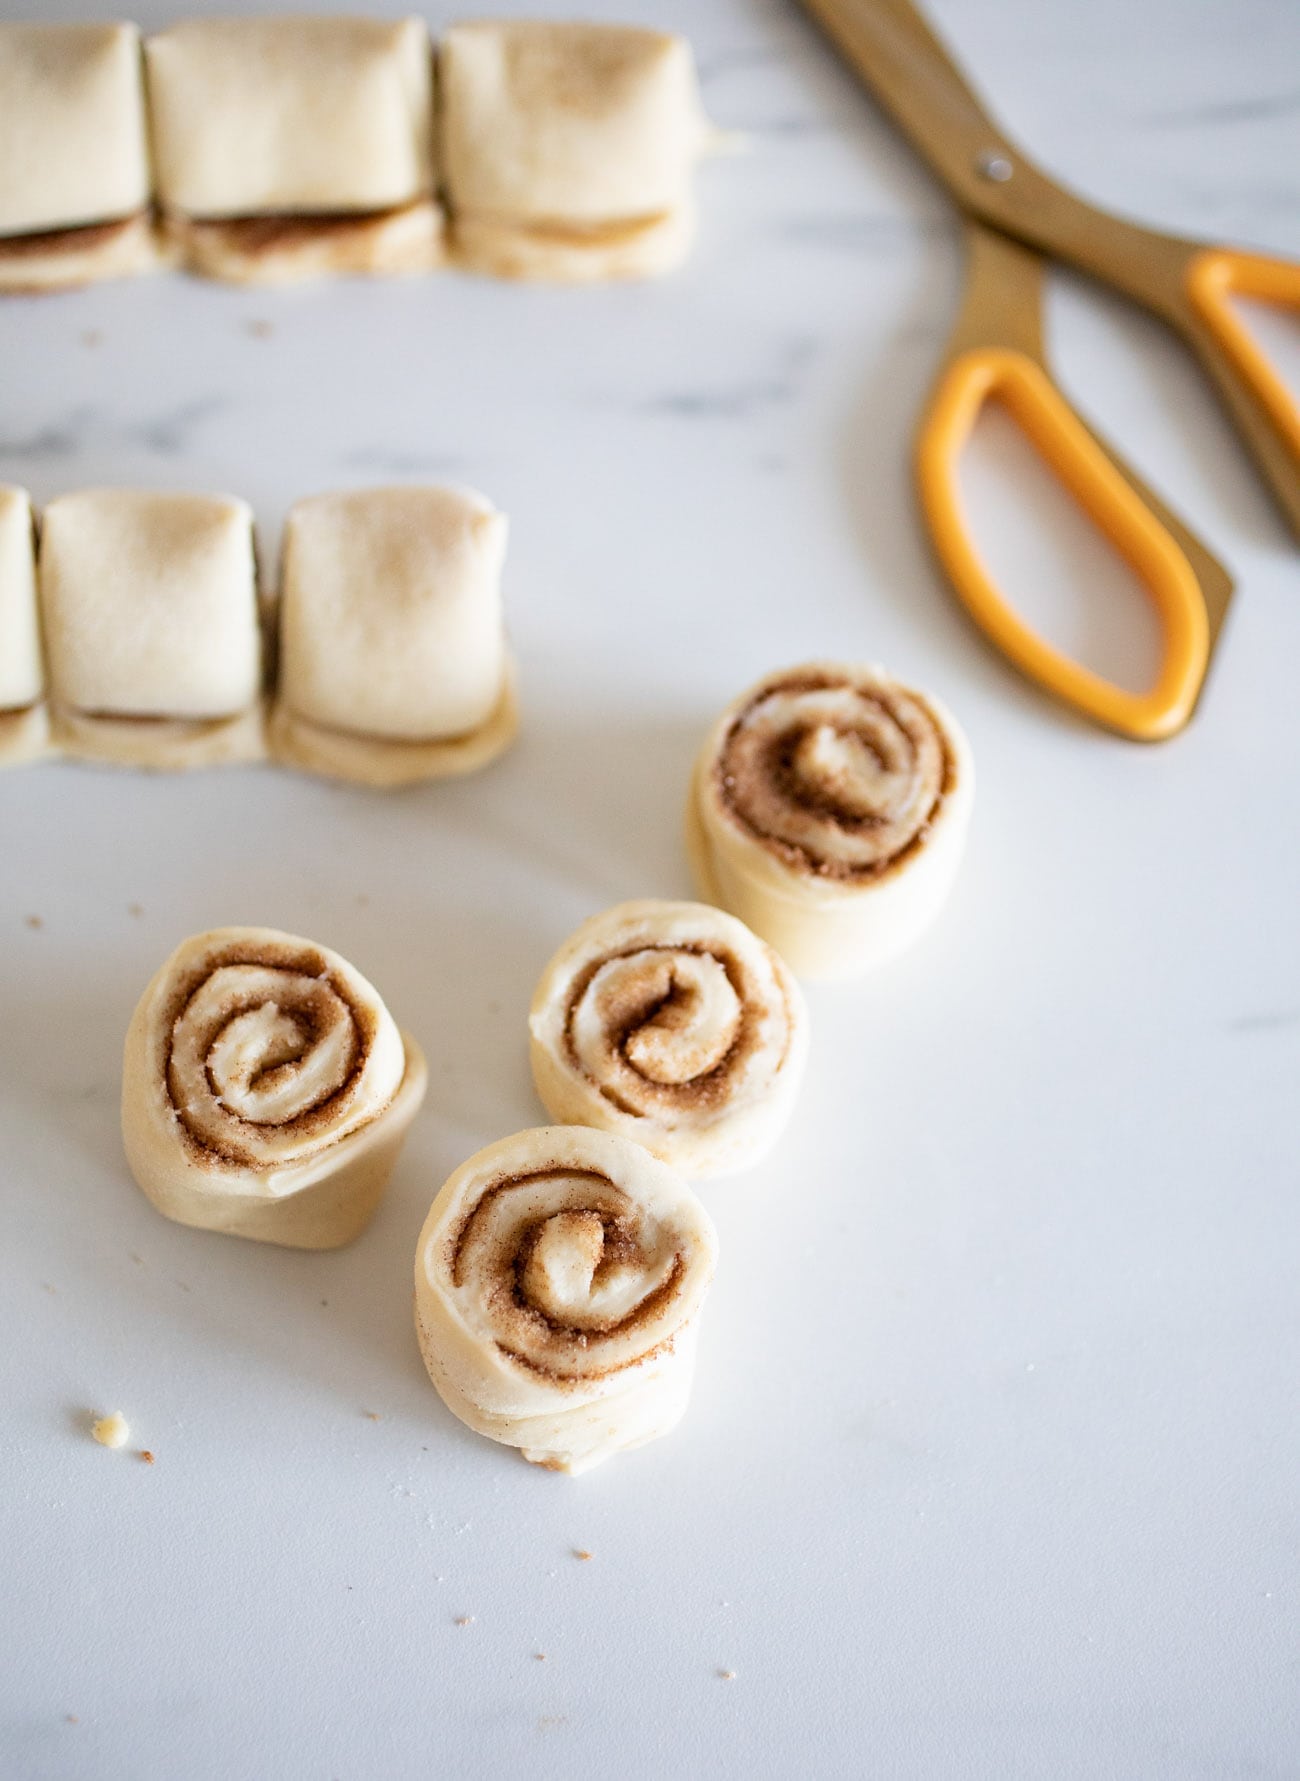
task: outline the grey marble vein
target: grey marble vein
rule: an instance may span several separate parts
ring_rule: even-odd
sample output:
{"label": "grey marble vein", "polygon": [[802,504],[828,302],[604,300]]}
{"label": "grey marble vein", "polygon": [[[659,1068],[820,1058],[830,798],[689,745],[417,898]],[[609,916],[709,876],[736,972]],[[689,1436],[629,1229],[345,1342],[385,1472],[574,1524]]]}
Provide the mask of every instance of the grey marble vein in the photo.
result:
{"label": "grey marble vein", "polygon": [[788,344],[779,355],[777,368],[768,374],[729,384],[669,391],[651,398],[642,405],[642,412],[680,417],[732,420],[750,418],[757,413],[787,406],[795,400],[801,388],[804,374],[816,355],[817,347],[813,340],[801,339]]}

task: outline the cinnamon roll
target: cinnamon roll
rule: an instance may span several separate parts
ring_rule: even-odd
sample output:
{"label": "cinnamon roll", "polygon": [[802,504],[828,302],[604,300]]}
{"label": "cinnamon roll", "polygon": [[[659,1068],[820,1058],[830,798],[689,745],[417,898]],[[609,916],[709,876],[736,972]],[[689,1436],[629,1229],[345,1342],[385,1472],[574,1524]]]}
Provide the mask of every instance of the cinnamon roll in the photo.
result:
{"label": "cinnamon roll", "polygon": [[183,942],[151,980],[132,1017],[125,1044],[122,1126],[127,1159],[139,1187],[161,1212],[180,1223],[299,1248],[339,1247],[361,1233],[377,1206],[426,1087],[425,1063],[416,1042],[399,1031],[374,987],[339,955],[306,939],[269,929],[231,927],[201,934]]}
{"label": "cinnamon roll", "polygon": [[440,45],[441,157],[451,216],[453,257],[468,268],[500,276],[570,281],[661,274],[684,259],[694,230],[691,175],[708,139],[690,47],[683,39],[659,32],[611,24],[480,21],[451,27]]}
{"label": "cinnamon roll", "polygon": [[690,1391],[700,1310],[713,1273],[717,1241],[710,1219],[688,1187],[666,1166],[627,1139],[580,1127],[552,1126],[522,1132],[486,1147],[457,1170],[438,1193],[421,1233],[414,1272],[418,1342],[433,1383],[451,1411],[475,1431],[520,1449],[527,1460],[554,1470],[578,1472],[667,1432],[683,1415]]}
{"label": "cinnamon roll", "polygon": [[802,994],[782,959],[737,919],[705,904],[647,900],[621,904],[585,922],[550,961],[534,995],[530,1016],[532,1072],[539,1096],[553,1120],[589,1125],[636,1140],[663,1162],[701,1179],[734,1172],[761,1161],[788,1121],[802,1076],[807,1048],[807,1016]]}
{"label": "cinnamon roll", "polygon": [[433,192],[433,49],[423,21],[286,16],[190,19],[150,38],[146,44],[159,193],[167,234],[193,271],[236,282],[282,282],[327,273],[399,273],[429,269],[442,258],[442,216]]}
{"label": "cinnamon roll", "polygon": [[712,728],[697,759],[688,806],[687,847],[701,894],[737,915],[779,951],[797,975],[844,979],[880,964],[909,947],[934,920],[950,891],[961,858],[974,792],[974,769],[969,747],[955,720],[934,697],[909,689],[878,668],[820,662],[770,675],[734,702]]}
{"label": "cinnamon roll", "polygon": [[0,487],[0,766],[30,760],[47,751],[48,725],[44,694],[44,675],[37,611],[33,514],[27,493],[19,488]]}
{"label": "cinnamon roll", "polygon": [[196,766],[258,758],[263,754],[262,657],[252,516],[246,503],[225,497],[101,489],[60,496],[44,510],[38,568],[42,615],[50,667],[50,698],[54,738],[67,753],[87,759],[158,768]]}
{"label": "cinnamon roll", "polygon": [[40,292],[143,271],[157,264],[139,37],[132,24],[0,24],[0,290]]}
{"label": "cinnamon roll", "polygon": [[513,739],[517,725],[513,680],[503,629],[500,583],[507,534],[506,518],[477,494],[433,487],[397,487],[328,494],[298,502],[287,519],[281,567],[279,689],[270,729],[273,752],[290,765],[370,785],[392,786],[476,770],[498,755]]}

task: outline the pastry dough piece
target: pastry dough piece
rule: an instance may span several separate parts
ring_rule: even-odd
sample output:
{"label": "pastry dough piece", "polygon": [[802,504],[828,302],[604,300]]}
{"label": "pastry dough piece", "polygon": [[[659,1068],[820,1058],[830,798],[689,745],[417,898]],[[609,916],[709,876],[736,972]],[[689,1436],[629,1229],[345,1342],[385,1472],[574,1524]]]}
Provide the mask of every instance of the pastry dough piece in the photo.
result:
{"label": "pastry dough piece", "polygon": [[373,785],[390,786],[474,770],[511,742],[518,721],[502,622],[500,583],[508,523],[482,496],[427,486],[330,493],[299,502],[289,514],[284,537],[280,595],[280,683],[271,729],[272,752],[292,765]]}
{"label": "pastry dough piece", "polygon": [[45,705],[45,665],[41,659],[41,629],[36,614],[36,526],[32,517],[32,505],[24,488],[0,488],[0,766],[12,766],[21,760],[38,760],[50,747],[50,722]]}
{"label": "pastry dough piece", "polygon": [[552,959],[538,985],[530,1013],[532,1071],[539,1096],[554,1120],[586,1124],[636,1140],[660,1159],[690,1176],[709,1178],[757,1164],[779,1137],[793,1108],[807,1053],[807,1015],[802,995],[783,960],[736,918],[704,904],[645,900],[621,904],[585,922]]}
{"label": "pastry dough piece", "polygon": [[330,275],[399,275],[426,271],[439,264],[443,256],[443,217],[439,206],[429,199],[389,210],[363,215],[262,217],[224,221],[195,220],[172,215],[164,220],[164,239],[179,261],[198,274],[231,283],[273,285]]}
{"label": "pastry dough piece", "polygon": [[43,667],[36,598],[34,523],[29,498],[22,489],[0,486],[0,766],[29,760],[46,752],[48,736]]}
{"label": "pastry dough piece", "polygon": [[936,699],[905,687],[879,668],[819,662],[771,675],[734,702],[712,728],[697,759],[688,808],[688,848],[701,894],[737,915],[778,950],[797,975],[844,979],[878,965],[909,947],[934,920],[949,893],[959,865],[974,795],[974,767],[968,744],[956,722]]}
{"label": "pastry dough piece", "polygon": [[497,275],[573,280],[663,273],[684,258],[692,235],[691,174],[708,138],[689,45],[680,37],[619,25],[517,21],[467,23],[450,28],[439,47],[441,156],[452,223],[454,256],[465,266]]}
{"label": "pastry dough piece", "polygon": [[150,188],[139,36],[129,24],[67,25],[0,23],[0,290],[35,290],[61,287],[147,269],[157,259],[149,212]]}
{"label": "pastry dough piece", "polygon": [[580,1127],[552,1126],[522,1132],[486,1147],[457,1170],[440,1190],[423,1227],[416,1256],[415,1307],[419,1345],[431,1377],[448,1408],[475,1431],[522,1450],[525,1459],[551,1469],[576,1473],[669,1431],[685,1411],[691,1385],[700,1310],[714,1270],[717,1240],[709,1217],[688,1187],[666,1166],[627,1139]]}
{"label": "pastry dough piece", "polygon": [[85,758],[161,768],[257,758],[263,751],[261,644],[252,517],[246,503],[225,497],[92,489],[57,498],[44,511],[39,560],[41,603],[49,660],[54,736],[69,753]]}
{"label": "pastry dough piece", "polygon": [[425,1090],[427,1073],[418,1045],[398,1030],[374,987],[339,955],[308,940],[270,929],[229,927],[183,941],[151,981],[132,1016],[125,1047],[121,1122],[127,1158],[138,1185],[160,1211],[180,1223],[299,1248],[332,1249],[357,1237],[373,1215]]}
{"label": "pastry dough piece", "polygon": [[397,21],[291,16],[187,20],[149,39],[146,46],[159,189],[168,235],[194,270],[240,282],[277,282],[329,272],[404,272],[430,268],[442,258],[441,214],[434,198],[432,49],[426,25],[415,17]]}

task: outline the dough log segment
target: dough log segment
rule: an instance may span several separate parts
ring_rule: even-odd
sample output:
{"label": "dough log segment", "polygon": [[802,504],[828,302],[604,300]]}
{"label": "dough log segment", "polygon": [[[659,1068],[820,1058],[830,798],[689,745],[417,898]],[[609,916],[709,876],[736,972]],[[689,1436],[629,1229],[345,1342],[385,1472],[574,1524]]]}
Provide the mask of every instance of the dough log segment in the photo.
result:
{"label": "dough log segment", "polygon": [[145,271],[160,263],[152,212],[140,41],[135,27],[127,24],[8,24],[0,24],[0,291],[37,293]]}
{"label": "dough log segment", "polygon": [[663,274],[684,260],[694,234],[693,171],[709,140],[690,47],[683,39],[651,30],[606,24],[480,21],[451,27],[440,45],[439,59],[441,159],[452,222],[452,257],[467,269],[502,277],[570,282]]}
{"label": "dough log segment", "polygon": [[327,274],[392,274],[430,270],[442,260],[442,214],[433,192],[433,53],[426,25],[414,18],[395,21],[286,15],[187,20],[146,42],[159,196],[167,238],[185,264],[204,275],[239,283],[282,283]]}
{"label": "dough log segment", "polygon": [[797,1096],[807,1052],[807,1015],[801,992],[782,958],[734,917],[704,904],[645,900],[621,904],[585,922],[552,959],[535,991],[530,1016],[532,1072],[539,1095],[552,1119],[592,1126],[633,1139],[684,1175],[701,1178],[731,1173],[757,1163],[781,1135]]}
{"label": "dough log segment", "polygon": [[22,489],[0,486],[0,767],[35,760],[49,751],[49,733],[41,643],[37,606],[34,521],[29,497]]}
{"label": "dough log segment", "polygon": [[508,523],[484,498],[470,492],[428,487],[402,487],[323,495],[300,502],[288,516],[283,549],[280,604],[280,682],[271,722],[272,752],[287,765],[382,788],[470,772],[488,763],[513,741],[517,725],[513,670],[506,650],[500,587]]}
{"label": "dough log segment", "polygon": [[671,1170],[628,1140],[585,1128],[553,1126],[522,1132],[485,1148],[454,1173],[436,1197],[421,1234],[416,1258],[415,1311],[419,1345],[434,1384],[451,1411],[475,1431],[520,1450],[531,1463],[574,1474],[667,1432],[682,1417],[690,1392],[700,1309],[715,1267],[716,1241],[711,1221],[693,1194]]}
{"label": "dough log segment", "polygon": [[125,1044],[122,1125],[127,1160],[142,1191],[163,1214],[183,1224],[310,1250],[338,1247],[358,1236],[373,1215],[425,1090],[426,1070],[418,1045],[399,1031],[374,988],[339,955],[310,941],[270,929],[226,927],[185,940],[150,982],[132,1017]]}
{"label": "dough log segment", "polygon": [[125,765],[171,769],[257,759],[264,753],[263,662],[252,515],[246,503],[226,497],[104,489],[77,492],[54,499],[44,511],[38,559],[42,618],[49,657],[52,728],[56,742],[70,756]]}
{"label": "dough log segment", "polygon": [[958,871],[974,795],[974,767],[968,743],[952,716],[932,697],[907,688],[879,668],[819,662],[771,675],[734,702],[712,728],[697,759],[688,805],[687,846],[700,893],[738,916],[779,951],[800,977],[849,978],[893,958],[917,940],[940,912]]}

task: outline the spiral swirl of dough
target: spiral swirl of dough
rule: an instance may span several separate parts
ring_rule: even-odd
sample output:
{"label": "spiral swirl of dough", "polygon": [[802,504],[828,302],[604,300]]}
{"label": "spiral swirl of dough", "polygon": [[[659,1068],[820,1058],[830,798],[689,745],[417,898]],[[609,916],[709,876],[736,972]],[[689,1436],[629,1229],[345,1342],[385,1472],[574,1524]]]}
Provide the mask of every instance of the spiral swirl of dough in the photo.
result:
{"label": "spiral swirl of dough", "polygon": [[398,1030],[376,989],[343,958],[321,945],[277,930],[245,927],[214,930],[186,939],[155,973],[132,1015],[123,1052],[122,1130],[128,1162],[142,1191],[165,1215],[185,1224],[302,1248],[334,1248],[358,1235],[375,1211],[425,1092],[427,1073],[419,1045]]}
{"label": "spiral swirl of dough", "polygon": [[471,1158],[442,1188],[426,1221],[416,1261],[416,1315],[421,1347],[432,1378],[451,1409],[478,1431],[518,1447],[537,1462],[572,1471],[665,1430],[683,1410],[692,1367],[694,1319],[712,1276],[716,1246],[711,1222],[689,1188],[663,1164],[626,1139],[579,1127],[551,1126],[515,1134]]}
{"label": "spiral swirl of dough", "polygon": [[905,861],[922,843],[954,781],[955,765],[944,727],[924,698],[876,670],[819,671],[810,669],[767,680],[732,721],[714,767],[721,799],[748,833],[792,867],[823,877],[852,880],[880,877]]}
{"label": "spiral swirl of dough", "polygon": [[502,1351],[535,1371],[561,1379],[597,1379],[649,1358],[671,1335],[688,1261],[674,1231],[642,1218],[627,1194],[605,1175],[557,1169],[511,1177],[493,1184],[470,1216],[456,1246],[452,1278],[458,1287],[470,1280],[491,1311],[496,1340]]}
{"label": "spiral swirl of dough", "polygon": [[623,1133],[689,1174],[718,1174],[757,1160],[785,1123],[804,1063],[806,1016],[803,999],[785,964],[738,920],[704,904],[644,900],[616,906],[584,923],[551,961],[535,993],[530,1019],[534,1080],[551,1116]]}
{"label": "spiral swirl of dough", "polygon": [[402,1042],[384,1006],[360,995],[353,974],[338,970],[321,949],[264,936],[253,940],[235,939],[215,948],[177,984],[166,1062],[167,1087],[175,1112],[192,1145],[231,1164],[260,1169],[303,1158],[357,1129],[387,1106],[402,1079],[404,1064]]}

